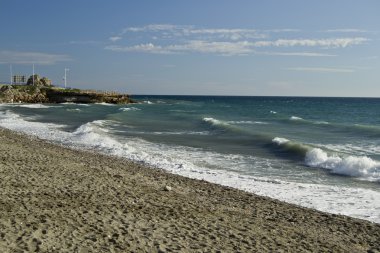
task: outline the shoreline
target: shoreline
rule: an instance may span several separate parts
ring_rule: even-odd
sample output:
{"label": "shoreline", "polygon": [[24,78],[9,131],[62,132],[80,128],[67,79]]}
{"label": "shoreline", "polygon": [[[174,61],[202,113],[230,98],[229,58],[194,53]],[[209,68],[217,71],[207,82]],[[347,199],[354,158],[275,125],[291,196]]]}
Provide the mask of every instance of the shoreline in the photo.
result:
{"label": "shoreline", "polygon": [[79,151],[55,145],[39,139],[0,128],[0,183],[1,187],[0,222],[0,248],[10,253],[19,250],[50,252],[117,252],[134,251],[141,252],[192,251],[259,251],[264,252],[277,250],[292,251],[318,251],[355,252],[380,251],[380,224],[341,215],[328,214],[235,189],[173,174],[158,169],[154,169],[125,159],[113,157],[89,151]]}

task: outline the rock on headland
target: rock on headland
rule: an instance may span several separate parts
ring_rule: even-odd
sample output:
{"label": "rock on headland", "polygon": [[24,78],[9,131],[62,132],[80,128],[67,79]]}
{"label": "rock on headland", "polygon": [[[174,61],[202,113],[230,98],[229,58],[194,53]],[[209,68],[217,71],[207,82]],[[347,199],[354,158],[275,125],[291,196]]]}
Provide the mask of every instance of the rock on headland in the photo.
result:
{"label": "rock on headland", "polygon": [[47,77],[40,78],[37,74],[29,78],[26,85],[6,85],[0,86],[0,103],[11,103],[15,102],[28,103],[62,103],[66,102],[81,103],[101,103],[124,104],[133,103],[128,94],[122,94],[114,92],[73,89],[66,89],[52,86],[50,81]]}

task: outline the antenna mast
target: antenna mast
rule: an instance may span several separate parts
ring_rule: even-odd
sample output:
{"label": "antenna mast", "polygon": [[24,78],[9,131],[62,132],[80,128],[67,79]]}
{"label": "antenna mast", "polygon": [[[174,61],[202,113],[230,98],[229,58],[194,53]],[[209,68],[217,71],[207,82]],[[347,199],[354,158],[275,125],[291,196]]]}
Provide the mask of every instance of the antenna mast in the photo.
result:
{"label": "antenna mast", "polygon": [[11,86],[13,83],[13,75],[12,68],[12,64],[10,64],[10,80]]}
{"label": "antenna mast", "polygon": [[64,86],[66,90],[67,84],[67,71],[69,71],[68,67],[67,69],[66,67],[64,70],[65,75],[64,76]]}
{"label": "antenna mast", "polygon": [[33,73],[32,77],[33,85],[34,87],[34,81],[35,77],[33,76],[35,76],[35,72],[34,63],[33,64]]}

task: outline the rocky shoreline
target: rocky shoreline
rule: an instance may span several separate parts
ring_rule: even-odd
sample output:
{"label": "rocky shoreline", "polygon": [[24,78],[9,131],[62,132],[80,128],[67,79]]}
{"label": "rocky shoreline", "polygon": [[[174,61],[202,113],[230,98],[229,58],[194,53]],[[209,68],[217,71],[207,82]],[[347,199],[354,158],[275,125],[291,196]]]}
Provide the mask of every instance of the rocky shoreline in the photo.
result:
{"label": "rocky shoreline", "polygon": [[122,159],[89,152],[68,149],[4,129],[0,129],[0,246],[1,252],[179,252],[380,252],[380,224],[344,216],[329,214],[301,207],[222,186],[170,174]]}
{"label": "rocky shoreline", "polygon": [[100,103],[123,104],[128,104],[133,102],[128,94],[122,94],[114,92],[97,91],[74,89],[66,89],[50,86],[51,87],[32,85],[4,85],[0,87],[0,103],[63,103],[67,102],[76,103]]}

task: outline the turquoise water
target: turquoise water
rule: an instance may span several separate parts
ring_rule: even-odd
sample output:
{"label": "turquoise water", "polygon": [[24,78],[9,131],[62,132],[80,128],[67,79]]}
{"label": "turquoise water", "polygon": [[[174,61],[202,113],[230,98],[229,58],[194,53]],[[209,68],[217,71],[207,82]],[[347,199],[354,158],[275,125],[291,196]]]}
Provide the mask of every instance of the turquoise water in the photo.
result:
{"label": "turquoise water", "polygon": [[332,213],[340,213],[373,221],[380,223],[380,99],[370,98],[313,98],[291,97],[244,97],[134,96],[141,103],[121,106],[101,104],[89,105],[68,104],[54,105],[41,105],[9,104],[0,106],[0,126],[35,135],[53,142],[77,148],[93,149],[106,153],[124,157],[160,168],[185,176],[202,179]]}

